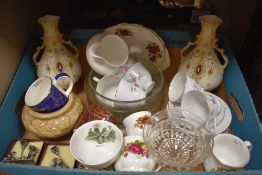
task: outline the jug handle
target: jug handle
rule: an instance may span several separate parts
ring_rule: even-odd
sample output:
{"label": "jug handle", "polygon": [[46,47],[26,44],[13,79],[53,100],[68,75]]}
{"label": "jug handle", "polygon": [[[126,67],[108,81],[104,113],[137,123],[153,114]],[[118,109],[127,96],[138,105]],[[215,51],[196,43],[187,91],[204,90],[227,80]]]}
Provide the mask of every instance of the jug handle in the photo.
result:
{"label": "jug handle", "polygon": [[[223,48],[219,48],[217,44],[214,44],[214,49],[218,51],[221,55],[224,60],[224,65],[223,63],[222,67],[224,70],[228,64],[228,57],[225,55],[224,50]],[[217,41],[216,39],[215,43]]]}
{"label": "jug handle", "polygon": [[[197,40],[194,42],[189,41],[185,47],[181,50],[181,56],[180,54],[181,58],[181,62],[183,62],[184,58],[185,60],[184,53],[188,48],[189,50],[189,47],[191,47],[197,44],[198,40]],[[198,36],[197,37],[198,39]]]}
{"label": "jug handle", "polygon": [[41,50],[45,48],[45,46],[43,42],[42,45],[37,47],[36,50],[36,52],[34,53],[32,58],[33,62],[37,68],[39,65],[39,61],[37,61],[37,57],[38,57]]}
{"label": "jug handle", "polygon": [[75,56],[77,59],[79,56],[79,52],[76,46],[73,45],[72,41],[68,40],[70,41],[66,41],[62,39],[62,41],[65,45],[69,45],[70,47],[74,49],[75,53],[74,57]]}

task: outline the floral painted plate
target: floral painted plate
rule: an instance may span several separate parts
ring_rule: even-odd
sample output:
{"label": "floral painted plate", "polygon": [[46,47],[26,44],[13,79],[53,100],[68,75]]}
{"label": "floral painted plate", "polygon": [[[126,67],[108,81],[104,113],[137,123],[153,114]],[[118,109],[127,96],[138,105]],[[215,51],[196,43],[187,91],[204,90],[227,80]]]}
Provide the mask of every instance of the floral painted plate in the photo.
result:
{"label": "floral painted plate", "polygon": [[131,46],[136,45],[143,49],[143,55],[148,61],[153,63],[154,64],[162,71],[163,71],[168,68],[170,64],[170,60],[168,50],[167,50],[163,41],[155,32],[150,29],[138,24],[121,23],[121,24],[116,25],[105,29],[103,33],[110,34],[114,34],[118,35],[123,38],[126,42],[128,46]]}

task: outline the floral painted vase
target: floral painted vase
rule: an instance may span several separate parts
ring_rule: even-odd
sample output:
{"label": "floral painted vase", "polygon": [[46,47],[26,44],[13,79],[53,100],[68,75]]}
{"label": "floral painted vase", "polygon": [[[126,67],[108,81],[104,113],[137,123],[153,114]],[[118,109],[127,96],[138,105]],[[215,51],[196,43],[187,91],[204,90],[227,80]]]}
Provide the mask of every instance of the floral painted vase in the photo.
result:
{"label": "floral painted vase", "polygon": [[[215,89],[215,88],[219,86],[223,79],[224,70],[228,63],[228,58],[224,53],[224,49],[219,48],[217,44],[218,40],[216,37],[216,30],[218,26],[222,23],[222,20],[218,17],[214,15],[205,15],[199,17],[201,24],[201,30],[200,34],[196,36],[197,40],[194,42],[190,42],[182,49],[181,54],[181,62],[179,68],[179,70],[184,72],[193,79],[202,87],[207,91],[211,91]],[[220,62],[216,52],[220,53],[223,60],[223,64]],[[194,45],[195,47],[190,51],[189,51]]]}
{"label": "floral painted vase", "polygon": [[[38,18],[38,22],[42,25],[44,31],[44,35],[42,38],[43,42],[41,46],[37,47],[36,51],[33,56],[33,61],[37,68],[37,73],[38,77],[47,76],[51,77],[53,79],[59,73],[64,72],[68,74],[72,79],[75,84],[81,75],[81,67],[78,59],[79,53],[77,48],[73,45],[71,41],[65,41],[62,34],[58,31],[59,16],[46,15],[45,17]],[[69,79],[61,79],[58,83],[64,88],[69,85]]]}

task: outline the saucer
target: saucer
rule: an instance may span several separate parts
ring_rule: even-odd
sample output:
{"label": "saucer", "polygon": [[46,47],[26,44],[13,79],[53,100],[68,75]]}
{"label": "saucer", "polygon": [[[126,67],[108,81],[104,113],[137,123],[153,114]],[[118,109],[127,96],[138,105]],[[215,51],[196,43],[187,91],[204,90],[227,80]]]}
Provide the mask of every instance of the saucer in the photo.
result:
{"label": "saucer", "polygon": [[222,108],[220,112],[217,116],[216,118],[217,122],[215,132],[215,134],[218,134],[223,132],[226,131],[226,130],[229,126],[231,124],[232,116],[229,106],[219,97],[209,92],[206,92],[205,90],[204,94],[206,94],[210,96],[211,96],[216,99],[220,102],[222,106],[220,107]]}
{"label": "saucer", "polygon": [[155,32],[150,29],[138,24],[121,23],[121,24],[116,25],[105,29],[104,32],[107,34],[116,34],[123,38],[126,42],[128,46],[137,45],[143,49],[143,55],[146,60],[154,64],[162,71],[163,71],[169,67],[170,63],[169,53],[168,52],[163,41]]}

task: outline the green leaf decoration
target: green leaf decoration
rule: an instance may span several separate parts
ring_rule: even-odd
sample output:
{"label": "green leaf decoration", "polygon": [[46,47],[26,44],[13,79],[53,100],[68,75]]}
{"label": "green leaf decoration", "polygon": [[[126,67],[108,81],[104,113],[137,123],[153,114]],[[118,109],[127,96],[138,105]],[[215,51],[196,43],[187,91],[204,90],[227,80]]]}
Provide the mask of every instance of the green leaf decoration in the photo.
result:
{"label": "green leaf decoration", "polygon": [[85,138],[85,140],[91,140],[95,141],[99,144],[101,144],[107,142],[114,142],[116,138],[115,132],[110,126],[106,127],[105,127],[100,130],[100,128],[94,126],[94,128],[90,128],[88,134]]}

